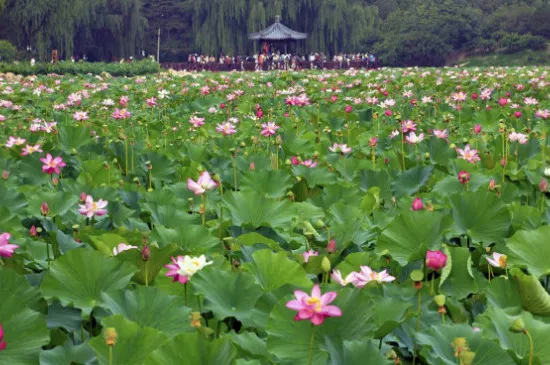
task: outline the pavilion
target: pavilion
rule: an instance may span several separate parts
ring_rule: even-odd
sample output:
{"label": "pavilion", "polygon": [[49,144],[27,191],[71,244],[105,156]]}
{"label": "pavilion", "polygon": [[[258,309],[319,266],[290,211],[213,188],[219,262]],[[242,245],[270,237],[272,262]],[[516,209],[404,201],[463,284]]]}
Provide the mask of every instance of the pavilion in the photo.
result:
{"label": "pavilion", "polygon": [[266,46],[269,47],[273,45],[277,46],[284,45],[284,52],[287,53],[287,47],[289,43],[295,41],[299,40],[303,40],[307,38],[307,34],[295,31],[282,24],[280,21],[280,16],[276,16],[275,23],[274,23],[265,29],[259,32],[249,34],[249,40],[257,40],[264,43],[264,51],[266,51]]}

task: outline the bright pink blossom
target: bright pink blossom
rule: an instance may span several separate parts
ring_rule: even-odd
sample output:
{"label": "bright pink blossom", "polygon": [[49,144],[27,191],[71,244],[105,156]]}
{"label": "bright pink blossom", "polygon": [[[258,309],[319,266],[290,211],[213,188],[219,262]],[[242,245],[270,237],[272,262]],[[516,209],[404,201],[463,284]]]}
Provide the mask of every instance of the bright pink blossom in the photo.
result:
{"label": "bright pink blossom", "polygon": [[237,133],[237,132],[234,125],[230,122],[225,122],[221,124],[217,124],[216,131],[224,135],[224,136],[231,135]]}
{"label": "bright pink blossom", "polygon": [[418,197],[416,198],[415,198],[411,206],[411,210],[416,211],[424,209],[424,205],[422,199]]}
{"label": "bright pink blossom", "polygon": [[263,129],[262,130],[260,133],[264,136],[268,137],[274,135],[276,132],[280,127],[273,122],[267,122],[269,123],[264,123],[261,125]]}
{"label": "bright pink blossom", "polygon": [[470,149],[470,145],[466,145],[464,149],[457,148],[458,157],[459,159],[463,159],[471,163],[475,163],[478,161],[480,161],[480,157],[478,155],[478,151],[474,149]]}
{"label": "bright pink blossom", "polygon": [[44,151],[40,148],[40,144],[37,144],[33,146],[27,144],[25,148],[22,149],[22,151],[21,155],[24,156],[29,155],[35,152],[42,152]]}
{"label": "bright pink blossom", "polygon": [[465,184],[469,182],[470,180],[470,174],[466,171],[460,171],[458,174],[458,179],[461,184]]}
{"label": "bright pink blossom", "polygon": [[303,254],[305,264],[306,263],[308,263],[311,256],[318,256],[319,254],[319,252],[317,252],[312,249],[308,250],[310,251],[305,251]]}
{"label": "bright pink blossom", "polygon": [[4,332],[1,322],[0,324],[0,351],[4,350],[6,348],[7,344],[7,343],[3,341],[4,336]]}
{"label": "bright pink blossom", "polygon": [[[9,239],[11,238],[11,234],[6,232],[5,232],[1,234],[0,235],[0,257],[4,257],[9,258],[13,256],[14,252],[19,246],[14,244],[9,244]],[[2,339],[2,336],[0,336],[0,343]]]}
{"label": "bright pink blossom", "polygon": [[79,206],[79,210],[78,210],[80,214],[86,216],[87,218],[91,218],[95,216],[102,216],[106,214],[108,210],[104,209],[108,204],[107,201],[100,199],[98,201],[94,201],[93,197],[91,195],[87,195],[85,200],[85,204]]}
{"label": "bright pink blossom", "polygon": [[337,296],[337,292],[328,292],[322,295],[319,285],[315,284],[310,295],[302,291],[296,290],[294,293],[296,299],[289,301],[286,305],[287,308],[298,312],[294,319],[297,321],[302,320],[310,320],[313,325],[321,325],[327,317],[339,317],[343,314],[341,310],[338,306],[329,305]]}
{"label": "bright pink blossom", "polygon": [[51,154],[48,153],[45,158],[40,158],[40,161],[43,163],[42,170],[44,172],[51,175],[52,173],[60,174],[60,168],[65,167],[66,165],[63,160],[62,157],[57,157],[53,158]]}
{"label": "bright pink blossom", "polygon": [[427,267],[433,270],[439,270],[446,266],[447,260],[447,255],[444,253],[440,251],[434,251],[428,250],[426,256],[425,262]]}
{"label": "bright pink blossom", "polygon": [[191,191],[196,195],[200,195],[205,193],[206,191],[214,189],[218,186],[218,182],[214,181],[211,176],[207,171],[204,171],[196,182],[189,178],[187,182],[187,188]]}

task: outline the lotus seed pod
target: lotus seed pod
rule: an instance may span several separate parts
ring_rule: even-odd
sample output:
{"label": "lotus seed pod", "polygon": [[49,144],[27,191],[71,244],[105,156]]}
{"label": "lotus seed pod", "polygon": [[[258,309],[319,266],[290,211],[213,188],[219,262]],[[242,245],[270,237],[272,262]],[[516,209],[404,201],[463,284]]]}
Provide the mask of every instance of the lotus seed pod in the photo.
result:
{"label": "lotus seed pod", "polygon": [[525,330],[525,326],[524,321],[520,318],[518,317],[513,321],[511,326],[509,330],[513,332],[518,332],[516,333],[522,332]]}
{"label": "lotus seed pod", "polygon": [[325,256],[322,261],[321,266],[322,270],[326,273],[329,273],[331,269],[331,264],[329,259]]}

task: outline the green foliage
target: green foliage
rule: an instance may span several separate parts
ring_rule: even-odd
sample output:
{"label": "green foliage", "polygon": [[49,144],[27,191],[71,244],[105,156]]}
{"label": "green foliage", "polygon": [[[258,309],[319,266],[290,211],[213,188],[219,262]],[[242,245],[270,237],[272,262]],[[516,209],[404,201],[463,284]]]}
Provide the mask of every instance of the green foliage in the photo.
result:
{"label": "green foliage", "polygon": [[68,62],[60,62],[56,64],[46,63],[38,63],[32,66],[28,63],[0,63],[0,72],[4,73],[11,72],[15,74],[26,75],[49,74],[53,73],[58,74],[87,74],[104,75],[109,74],[113,76],[134,76],[160,72],[160,67],[158,63],[149,61],[140,61],[129,63],[114,63]]}
{"label": "green foliage", "polygon": [[13,61],[16,55],[16,50],[15,46],[8,41],[6,40],[0,40],[0,61],[6,62],[10,62]]}

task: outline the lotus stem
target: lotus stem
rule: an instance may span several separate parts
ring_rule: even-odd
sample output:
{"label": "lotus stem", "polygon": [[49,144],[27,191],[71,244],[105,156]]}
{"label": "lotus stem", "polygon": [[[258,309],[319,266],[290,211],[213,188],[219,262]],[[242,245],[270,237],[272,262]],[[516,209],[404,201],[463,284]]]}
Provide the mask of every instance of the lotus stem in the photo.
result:
{"label": "lotus stem", "polygon": [[416,332],[418,332],[420,331],[421,315],[421,290],[418,290],[418,311],[416,327]]}
{"label": "lotus stem", "polygon": [[109,365],[113,365],[113,346],[109,346]]}
{"label": "lotus stem", "polygon": [[202,209],[203,207],[202,216],[202,226],[204,227],[206,223],[206,204],[207,202],[206,193],[203,193],[202,196]]}
{"label": "lotus stem", "polygon": [[125,149],[125,174],[127,177],[128,173],[128,145],[127,138],[125,135],[124,139]]}
{"label": "lotus stem", "polygon": [[529,343],[529,359],[528,364],[531,365],[533,364],[534,349],[534,345],[532,337],[528,330],[524,328],[523,331],[524,334],[528,337]]}
{"label": "lotus stem", "polygon": [[187,306],[188,300],[187,301],[188,295],[188,289],[187,285],[188,286],[187,282],[185,283],[184,284],[184,305]]}
{"label": "lotus stem", "polygon": [[401,146],[402,160],[402,166],[404,172],[405,168],[405,160],[404,143],[404,134],[405,133],[401,132],[401,142],[402,142]]}
{"label": "lotus stem", "polygon": [[149,261],[145,261],[145,286],[148,287],[149,282],[148,275],[148,271]]}
{"label": "lotus stem", "polygon": [[313,324],[312,327],[310,342],[309,349],[308,365],[312,365],[313,363],[313,349],[315,334],[315,327]]}

